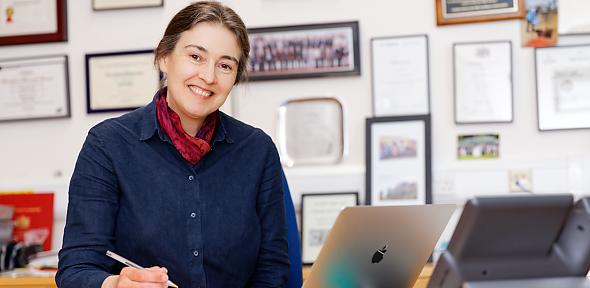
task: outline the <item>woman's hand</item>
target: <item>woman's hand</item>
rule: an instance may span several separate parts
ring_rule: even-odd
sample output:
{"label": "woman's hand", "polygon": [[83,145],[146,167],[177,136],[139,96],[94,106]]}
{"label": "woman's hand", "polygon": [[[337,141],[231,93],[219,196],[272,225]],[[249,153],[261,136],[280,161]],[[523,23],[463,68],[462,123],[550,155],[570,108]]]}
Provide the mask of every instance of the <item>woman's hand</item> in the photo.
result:
{"label": "woman's hand", "polygon": [[166,288],[168,279],[167,269],[165,268],[154,266],[144,270],[128,267],[123,268],[120,273],[120,275],[113,275],[106,278],[101,287],[104,288]]}

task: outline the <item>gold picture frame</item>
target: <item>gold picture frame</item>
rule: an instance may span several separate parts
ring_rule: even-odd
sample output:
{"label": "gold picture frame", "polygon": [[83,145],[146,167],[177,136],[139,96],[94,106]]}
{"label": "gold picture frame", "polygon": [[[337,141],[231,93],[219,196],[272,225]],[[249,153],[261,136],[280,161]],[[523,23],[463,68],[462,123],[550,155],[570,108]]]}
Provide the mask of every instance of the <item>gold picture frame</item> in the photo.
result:
{"label": "gold picture frame", "polygon": [[444,0],[435,0],[436,8],[437,26],[443,25],[458,24],[492,21],[515,19],[522,19],[525,15],[525,0],[495,0],[495,3],[489,3],[489,1],[457,0],[452,1]]}

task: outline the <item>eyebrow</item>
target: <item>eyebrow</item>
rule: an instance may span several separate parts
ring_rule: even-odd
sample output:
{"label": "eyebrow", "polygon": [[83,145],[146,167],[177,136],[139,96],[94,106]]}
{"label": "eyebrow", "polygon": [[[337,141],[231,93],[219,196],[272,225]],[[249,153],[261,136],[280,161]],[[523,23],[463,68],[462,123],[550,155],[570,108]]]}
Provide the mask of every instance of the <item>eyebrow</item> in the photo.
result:
{"label": "eyebrow", "polygon": [[[186,45],[185,48],[194,48],[203,52],[208,53],[208,50],[205,48],[199,45],[189,44],[190,45]],[[239,60],[234,57],[228,55],[224,55],[220,57],[223,59],[227,59],[236,63],[237,64],[239,64]]]}

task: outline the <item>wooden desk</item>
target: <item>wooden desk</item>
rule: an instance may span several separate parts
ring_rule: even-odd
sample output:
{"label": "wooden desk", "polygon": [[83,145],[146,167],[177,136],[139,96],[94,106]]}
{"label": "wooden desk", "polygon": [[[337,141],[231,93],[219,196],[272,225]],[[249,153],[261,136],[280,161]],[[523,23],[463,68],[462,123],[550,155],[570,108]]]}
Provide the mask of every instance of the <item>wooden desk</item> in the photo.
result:
{"label": "wooden desk", "polygon": [[[414,285],[413,288],[426,288],[427,286],[433,271],[433,265],[429,263],[425,265]],[[303,282],[306,279],[311,269],[311,266],[307,266],[303,268],[302,274],[303,278]]]}
{"label": "wooden desk", "polygon": [[24,288],[57,288],[55,281],[53,277],[15,277],[17,278],[9,277],[0,277],[0,287]]}

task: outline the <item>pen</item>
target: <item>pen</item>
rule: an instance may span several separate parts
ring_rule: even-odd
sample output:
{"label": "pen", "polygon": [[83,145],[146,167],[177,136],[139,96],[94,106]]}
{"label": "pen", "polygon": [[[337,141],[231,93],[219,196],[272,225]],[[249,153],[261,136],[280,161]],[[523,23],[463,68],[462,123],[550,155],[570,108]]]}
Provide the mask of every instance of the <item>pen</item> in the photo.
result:
{"label": "pen", "polygon": [[[147,270],[147,269],[123,257],[111,251],[107,250],[106,255],[121,263],[126,265],[130,267],[142,270]],[[168,279],[167,284],[168,286],[178,288],[178,286],[171,281],[169,280]]]}

